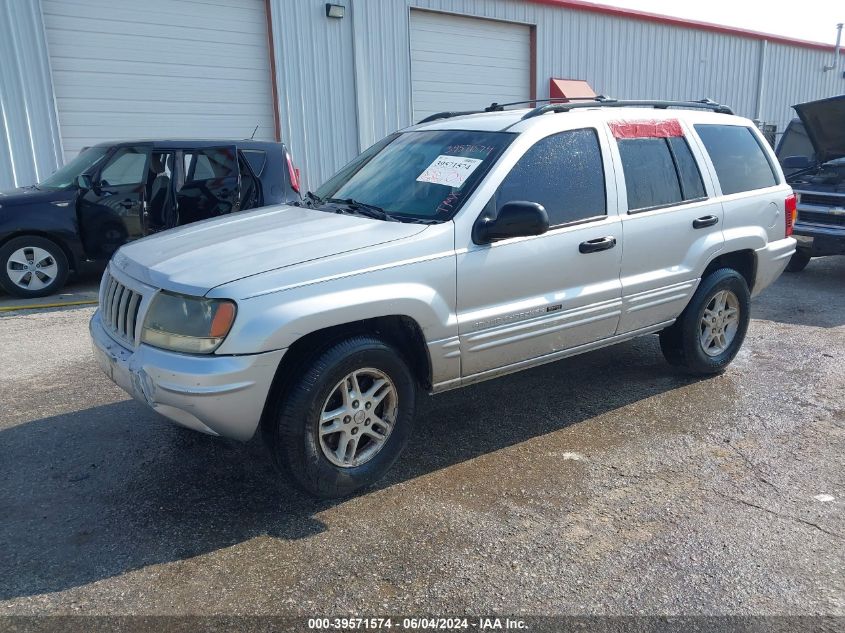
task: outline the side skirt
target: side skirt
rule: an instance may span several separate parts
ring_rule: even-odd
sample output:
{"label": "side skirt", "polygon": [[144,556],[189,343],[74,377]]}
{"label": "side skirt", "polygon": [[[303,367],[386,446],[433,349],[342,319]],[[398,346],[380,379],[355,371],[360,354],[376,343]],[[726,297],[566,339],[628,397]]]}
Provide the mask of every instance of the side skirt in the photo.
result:
{"label": "side skirt", "polygon": [[641,336],[658,332],[674,323],[675,318],[655,325],[603,339],[590,343],[548,354],[471,375],[458,380],[451,380],[438,383],[432,387],[431,393],[434,394],[492,379],[565,358],[609,346]]}

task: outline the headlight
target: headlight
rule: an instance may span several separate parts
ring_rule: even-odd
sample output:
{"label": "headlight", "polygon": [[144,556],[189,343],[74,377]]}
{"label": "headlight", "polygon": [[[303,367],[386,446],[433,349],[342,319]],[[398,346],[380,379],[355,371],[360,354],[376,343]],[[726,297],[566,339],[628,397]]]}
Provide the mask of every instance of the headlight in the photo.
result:
{"label": "headlight", "polygon": [[141,336],[143,342],[155,347],[181,352],[208,354],[218,348],[229,332],[234,321],[236,313],[236,304],[228,300],[198,298],[167,292],[160,292],[155,296],[145,319]]}

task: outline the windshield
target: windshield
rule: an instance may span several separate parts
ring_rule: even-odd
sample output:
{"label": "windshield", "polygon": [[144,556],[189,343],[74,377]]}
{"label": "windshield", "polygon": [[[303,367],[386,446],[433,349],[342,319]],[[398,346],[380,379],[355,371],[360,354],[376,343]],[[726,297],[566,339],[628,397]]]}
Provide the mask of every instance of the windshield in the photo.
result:
{"label": "windshield", "polygon": [[51,189],[64,189],[69,187],[74,184],[78,176],[101,162],[106,155],[109,148],[103,147],[93,147],[83,151],[69,163],[65,165],[48,178],[38,184],[38,188]]}
{"label": "windshield", "polygon": [[515,136],[511,133],[445,130],[441,131],[414,131],[389,136],[365,151],[318,189],[316,193],[323,200],[349,200],[380,208],[395,218],[443,221],[451,219],[469,195]]}

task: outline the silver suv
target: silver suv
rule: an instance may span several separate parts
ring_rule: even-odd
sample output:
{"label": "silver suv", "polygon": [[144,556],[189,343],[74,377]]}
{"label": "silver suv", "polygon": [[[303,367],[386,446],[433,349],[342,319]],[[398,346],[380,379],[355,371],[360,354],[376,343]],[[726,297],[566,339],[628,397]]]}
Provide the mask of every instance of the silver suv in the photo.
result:
{"label": "silver suv", "polygon": [[711,102],[622,102],[603,100],[451,116],[447,112],[388,137],[362,153],[298,206],[276,206],[178,228],[123,246],[111,260],[100,289],[100,306],[89,324],[96,357],[103,370],[128,393],[177,423],[207,433],[248,441],[260,428],[276,464],[312,494],[328,497],[347,495],[379,479],[398,457],[411,434],[418,392],[441,392],[655,332],[668,362],[698,375],[719,372],[735,357],[749,325],[749,300],[779,277],[796,248],[790,235],[796,201],[773,154],[752,123]]}

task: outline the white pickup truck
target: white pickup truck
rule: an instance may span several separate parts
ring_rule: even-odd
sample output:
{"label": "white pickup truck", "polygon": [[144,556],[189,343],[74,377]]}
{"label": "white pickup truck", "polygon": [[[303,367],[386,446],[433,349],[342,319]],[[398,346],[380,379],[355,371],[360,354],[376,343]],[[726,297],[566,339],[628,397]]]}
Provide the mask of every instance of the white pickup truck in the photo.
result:
{"label": "white pickup truck", "polygon": [[741,347],[749,322],[749,299],[779,277],[796,248],[791,233],[796,201],[772,152],[751,122],[712,102],[625,102],[602,100],[453,116],[446,112],[386,138],[361,154],[298,206],[276,206],[178,228],[122,247],[113,258],[101,284],[100,305],[89,326],[101,368],[127,392],[177,423],[204,432],[247,441],[260,428],[276,463],[310,493],[327,497],[347,495],[379,479],[399,456],[411,433],[418,393],[452,389],[655,332],[668,362],[700,375],[722,371]]}

